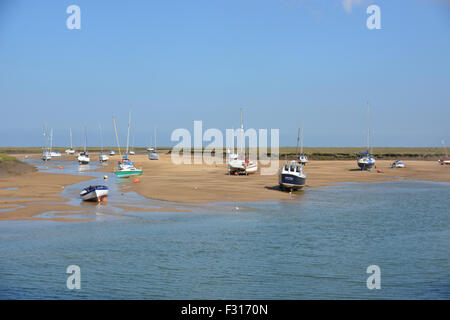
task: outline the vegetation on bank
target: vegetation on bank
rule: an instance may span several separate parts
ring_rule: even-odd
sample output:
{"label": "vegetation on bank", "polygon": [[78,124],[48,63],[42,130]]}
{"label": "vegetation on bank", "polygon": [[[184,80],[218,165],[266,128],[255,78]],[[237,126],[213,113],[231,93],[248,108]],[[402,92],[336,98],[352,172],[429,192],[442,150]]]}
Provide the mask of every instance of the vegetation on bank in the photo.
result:
{"label": "vegetation on bank", "polygon": [[27,173],[36,171],[36,168],[26,163],[20,161],[16,158],[8,155],[6,154],[0,153],[0,178],[9,176],[14,175],[19,175]]}
{"label": "vegetation on bank", "polygon": [[[436,160],[445,155],[443,148],[415,148],[392,147],[388,148],[373,148],[374,156],[378,159],[406,159],[429,160]],[[319,148],[309,147],[303,149],[310,160],[347,160],[354,159],[358,156],[359,152],[364,151],[364,147],[327,147]],[[10,154],[38,154],[42,153],[42,148],[38,147],[2,147],[0,152]],[[296,153],[296,147],[279,147],[279,159],[295,159]],[[159,147],[158,152],[170,154],[172,149],[168,147]],[[144,154],[147,152],[146,147],[133,148],[137,154]],[[113,150],[118,154],[118,148],[104,147],[104,153]],[[90,147],[88,152],[100,152],[100,147]],[[63,154],[66,148],[57,148],[52,149]],[[223,155],[226,156],[226,151],[223,149]],[[5,155],[2,157],[15,158]],[[81,150],[82,148],[75,148],[75,150]],[[121,148],[122,154],[125,149]],[[270,157],[270,147],[268,154]],[[194,153],[193,148],[190,153]]]}

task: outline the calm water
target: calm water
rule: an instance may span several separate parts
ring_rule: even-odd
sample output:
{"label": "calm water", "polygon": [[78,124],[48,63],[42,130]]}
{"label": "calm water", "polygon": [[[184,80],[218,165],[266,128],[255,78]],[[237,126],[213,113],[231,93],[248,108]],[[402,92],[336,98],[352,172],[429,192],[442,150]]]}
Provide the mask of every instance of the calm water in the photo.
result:
{"label": "calm water", "polygon": [[[126,213],[113,209],[114,203],[135,204],[144,207],[158,206],[165,203],[145,199],[135,194],[122,194],[116,186],[121,182],[111,177],[107,183],[111,189],[110,201],[105,207],[93,207],[92,221],[74,222],[34,221],[0,222],[0,298],[5,299],[216,299],[372,299],[450,299],[450,183],[409,182],[353,184],[318,190],[308,190],[299,194],[291,201],[264,203],[228,203],[209,205],[187,206],[189,213],[161,212]],[[67,290],[65,269],[70,265],[78,265],[81,269],[81,290]],[[368,290],[366,286],[366,267],[377,264],[381,269],[381,290]],[[66,188],[63,194],[74,204],[81,204],[76,197],[83,183]],[[67,173],[75,168],[65,164]]]}

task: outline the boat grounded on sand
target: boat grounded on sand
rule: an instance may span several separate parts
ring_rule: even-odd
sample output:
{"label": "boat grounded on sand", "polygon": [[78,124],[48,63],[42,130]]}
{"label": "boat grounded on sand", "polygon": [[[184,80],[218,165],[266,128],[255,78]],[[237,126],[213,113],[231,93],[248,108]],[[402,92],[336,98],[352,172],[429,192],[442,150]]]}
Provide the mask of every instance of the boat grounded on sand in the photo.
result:
{"label": "boat grounded on sand", "polygon": [[445,141],[443,140],[440,142],[442,143],[445,154],[445,157],[439,159],[438,162],[442,165],[450,165],[450,158],[448,156],[447,147],[446,149]]}
{"label": "boat grounded on sand", "polygon": [[[131,112],[130,112],[128,128],[127,147],[127,151],[120,161],[118,163],[118,170],[114,172],[116,176],[125,178],[128,177],[135,175],[140,175],[144,172],[143,171],[142,169],[138,169],[135,167],[133,162],[129,159],[128,158],[128,142],[129,132],[131,117]],[[118,148],[120,156],[121,155],[120,146],[117,132],[117,128],[115,119],[113,116],[113,121],[115,132]]]}
{"label": "boat grounded on sand", "polygon": [[284,190],[287,189],[291,191],[300,189],[304,187],[306,182],[306,176],[303,171],[303,165],[298,163],[294,159],[290,162],[286,162],[283,166],[279,171],[279,183],[280,189]]}
{"label": "boat grounded on sand", "polygon": [[109,159],[108,155],[103,152],[103,140],[101,124],[99,124],[99,128],[101,141],[101,149],[99,157],[99,161],[100,163],[107,162]]}
{"label": "boat grounded on sand", "polygon": [[367,137],[366,135],[367,143],[367,149],[365,152],[361,152],[359,155],[357,162],[358,166],[361,170],[371,170],[372,168],[375,164],[375,159],[372,155],[370,150],[370,130],[369,109],[369,104],[367,104]]}
{"label": "boat grounded on sand", "polygon": [[391,168],[404,168],[405,166],[404,162],[401,160],[397,160],[393,162],[390,165]]}
{"label": "boat grounded on sand", "polygon": [[[46,146],[41,158],[44,161],[50,161],[52,158],[52,151],[51,153],[52,145],[52,137],[53,133],[52,129],[49,138],[45,138],[47,137],[47,127],[45,126],[43,130],[43,134],[45,143]],[[50,144],[51,145],[47,146],[49,142]]]}
{"label": "boat grounded on sand", "polygon": [[228,155],[228,170],[230,175],[244,174],[246,175],[257,172],[258,168],[257,160],[253,161],[248,159],[245,155],[245,150],[244,145],[245,141],[244,136],[244,130],[242,112],[241,108],[240,114],[241,118],[240,137],[240,141],[239,152],[235,154],[231,154],[229,148],[227,151]]}
{"label": "boat grounded on sand", "polygon": [[86,123],[84,129],[85,133],[84,146],[84,151],[80,153],[79,154],[77,159],[80,165],[82,165],[89,164],[90,160],[86,145],[87,145]]}
{"label": "boat grounded on sand", "polygon": [[154,138],[154,148],[152,147],[147,148],[148,154],[149,161],[150,160],[159,160],[159,156],[157,152],[156,151],[156,129],[155,127]]}
{"label": "boat grounded on sand", "polygon": [[135,167],[133,162],[128,159],[126,155],[124,156],[123,156],[122,160],[118,162],[118,170],[114,172],[119,177],[128,177],[134,175],[140,175],[144,172],[143,171],[142,169],[138,169]]}
{"label": "boat grounded on sand", "polygon": [[[297,158],[298,163],[303,164],[301,165],[306,165],[307,162],[308,164],[308,159],[306,154],[303,153],[303,128],[302,128],[300,129],[299,130],[297,140],[297,151],[298,149],[299,136],[300,138],[301,136],[301,143],[300,154]],[[296,152],[298,153],[298,151]]]}
{"label": "boat grounded on sand", "polygon": [[98,185],[94,186],[90,186],[83,189],[80,193],[80,197],[85,201],[94,201],[99,202],[106,201],[108,194],[108,187],[103,185]]}

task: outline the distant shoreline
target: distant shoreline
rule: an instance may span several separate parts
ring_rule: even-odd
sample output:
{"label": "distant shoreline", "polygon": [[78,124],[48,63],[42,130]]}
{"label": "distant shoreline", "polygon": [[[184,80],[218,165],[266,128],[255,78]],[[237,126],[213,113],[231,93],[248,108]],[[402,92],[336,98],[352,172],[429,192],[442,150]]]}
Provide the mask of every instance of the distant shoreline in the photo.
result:
{"label": "distant shoreline", "polygon": [[[442,148],[434,147],[379,147],[373,149],[373,153],[376,159],[385,160],[405,159],[408,160],[428,160],[433,161],[437,160],[441,157],[445,156],[445,152]],[[304,147],[303,152],[308,155],[309,160],[352,160],[357,158],[359,152],[365,151],[364,147]],[[0,147],[0,153],[13,155],[24,154],[38,154],[42,153],[42,147]],[[280,147],[279,152],[279,159],[296,159],[296,147]],[[160,147],[157,152],[170,156],[172,148],[166,147]],[[136,154],[147,154],[147,147],[134,148]],[[114,147],[104,147],[104,151],[108,153],[112,149],[118,154],[118,148]],[[63,154],[67,147],[56,147],[52,149]],[[100,147],[89,147],[88,152],[100,152]],[[226,157],[226,152],[224,149],[223,156]],[[75,148],[75,150],[80,150],[83,148]],[[124,153],[124,147],[120,150]],[[192,148],[191,153],[195,152]]]}

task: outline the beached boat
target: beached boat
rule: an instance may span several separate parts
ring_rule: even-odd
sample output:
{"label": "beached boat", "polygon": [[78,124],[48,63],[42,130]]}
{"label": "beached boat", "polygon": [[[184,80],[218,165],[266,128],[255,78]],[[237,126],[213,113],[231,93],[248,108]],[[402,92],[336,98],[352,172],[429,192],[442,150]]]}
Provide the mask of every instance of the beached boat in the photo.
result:
{"label": "beached boat", "polygon": [[299,138],[300,136],[301,142],[300,155],[297,156],[297,162],[303,165],[307,165],[305,164],[308,163],[308,159],[307,155],[303,153],[303,128],[299,128],[298,136],[297,141],[297,149],[298,151],[298,146]]}
{"label": "beached boat", "polygon": [[242,108],[240,111],[241,124],[240,129],[240,144],[238,153],[231,153],[230,150],[227,150],[228,156],[227,163],[228,161],[228,171],[230,175],[235,174],[244,174],[248,175],[248,174],[257,172],[258,168],[257,160],[253,161],[248,159],[245,155],[245,151],[244,144],[245,146],[244,133],[243,119],[242,112]]}
{"label": "beached boat", "polygon": [[370,147],[370,129],[369,108],[369,104],[367,104],[367,133],[366,137],[367,141],[367,150],[364,152],[360,152],[358,157],[357,162],[358,167],[362,170],[370,170],[374,167],[375,163],[375,159],[372,154]]}
{"label": "beached boat", "polygon": [[43,152],[41,158],[43,161],[47,161],[51,160],[51,153],[49,145],[50,137],[47,136],[47,125],[45,124],[43,128],[43,138],[44,136]]}
{"label": "beached boat", "polygon": [[303,171],[303,165],[299,163],[294,160],[290,162],[286,162],[283,166],[279,171],[279,185],[281,189],[297,190],[303,188],[306,182],[306,176]]}
{"label": "beached boat", "polygon": [[84,130],[84,151],[80,153],[79,154],[77,158],[78,161],[80,165],[82,165],[89,164],[90,160],[89,153],[88,155],[87,148],[87,136],[86,129],[86,125],[85,123]]}
{"label": "beached boat", "polygon": [[404,168],[405,166],[404,162],[401,160],[397,160],[393,162],[390,165],[391,168]]}
{"label": "beached boat", "polygon": [[102,162],[107,162],[109,159],[108,155],[104,154],[103,149],[103,140],[101,124],[99,124],[99,128],[101,144],[101,149],[99,157],[99,162],[104,163]]}
{"label": "beached boat", "polygon": [[[118,163],[118,169],[114,172],[116,176],[121,177],[127,177],[135,175],[140,175],[144,172],[143,171],[142,169],[138,169],[135,167],[133,162],[129,159],[128,158],[128,151],[129,131],[131,119],[131,112],[130,112],[128,128],[127,145],[127,151],[120,161]],[[113,116],[113,121],[115,132],[119,153],[121,156],[120,146],[117,132],[117,128],[115,119]]]}
{"label": "beached boat", "polygon": [[156,127],[154,130],[154,147],[151,147],[147,148],[148,154],[149,161],[150,160],[159,160],[159,156],[157,152],[156,151]]}
{"label": "beached boat", "polygon": [[61,153],[56,151],[51,151],[50,153],[51,157],[61,157]]}
{"label": "beached boat", "polygon": [[80,197],[85,201],[94,201],[98,202],[105,201],[108,195],[108,187],[103,185],[98,185],[94,186],[90,186],[83,189],[80,193]]}
{"label": "beached boat", "polygon": [[445,142],[443,139],[441,142],[443,146],[445,157],[440,158],[438,161],[441,165],[450,165],[450,157],[449,159],[447,149],[445,143]]}
{"label": "beached boat", "polygon": [[75,154],[75,150],[73,149],[72,140],[72,131],[70,127],[70,148],[66,149],[65,152],[67,154]]}
{"label": "beached boat", "polygon": [[111,150],[109,153],[110,156],[114,156],[115,155],[115,151]]}
{"label": "beached boat", "polygon": [[127,158],[127,155],[124,155],[121,161],[118,162],[118,170],[114,172],[118,177],[127,177],[135,175],[140,175],[143,173],[143,169],[138,169],[135,167],[133,162]]}
{"label": "beached boat", "polygon": [[51,153],[47,151],[44,151],[41,158],[43,161],[47,161],[51,160],[52,156],[51,158]]}

